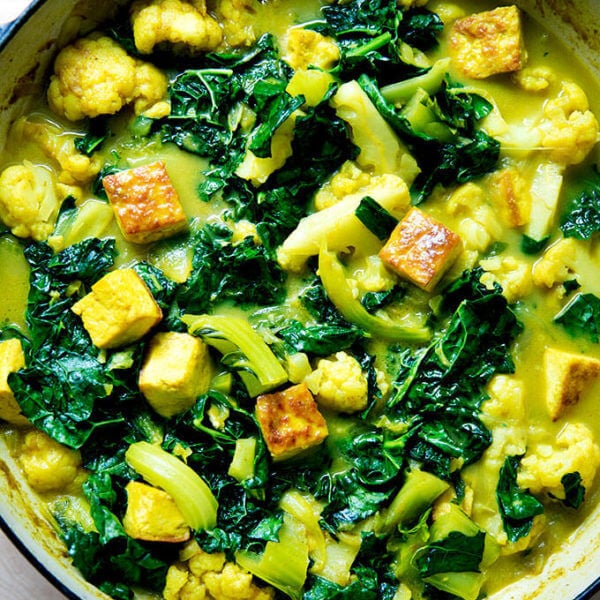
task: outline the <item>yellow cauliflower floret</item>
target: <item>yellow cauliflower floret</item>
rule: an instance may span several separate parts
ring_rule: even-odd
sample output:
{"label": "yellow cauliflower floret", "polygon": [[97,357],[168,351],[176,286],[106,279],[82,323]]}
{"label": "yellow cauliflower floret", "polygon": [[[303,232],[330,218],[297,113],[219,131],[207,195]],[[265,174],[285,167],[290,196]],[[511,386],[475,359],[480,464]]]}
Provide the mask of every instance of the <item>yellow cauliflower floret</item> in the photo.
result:
{"label": "yellow cauliflower floret", "polygon": [[133,58],[118,44],[108,37],[94,35],[78,40],[62,50],[56,58],[48,92],[48,101],[52,110],[72,121],[76,121],[86,117],[114,114],[132,102],[137,113],[142,112],[165,98],[167,91],[167,78],[163,73],[151,65]]}
{"label": "yellow cauliflower floret", "polygon": [[570,82],[563,82],[559,93],[557,97],[547,101],[543,110],[543,119],[538,127],[542,134],[541,145],[550,150],[550,160],[564,164],[577,164],[583,161],[598,140],[599,126],[597,119],[589,109],[589,104],[586,94],[577,84]]}
{"label": "yellow cauliflower floret", "polygon": [[316,398],[319,405],[339,412],[352,413],[363,409],[367,406],[368,398],[368,387],[367,380],[358,361],[353,357],[345,352],[338,352],[331,358],[318,360],[316,369],[305,378],[305,382]]}
{"label": "yellow cauliflower floret", "polygon": [[230,46],[238,47],[243,46],[250,46],[257,40],[257,35],[254,27],[256,10],[259,3],[257,0],[219,0],[215,10],[217,19],[222,28],[226,43]]}
{"label": "yellow cauliflower floret", "polygon": [[147,54],[151,53],[156,45],[165,42],[172,44],[177,48],[185,48],[192,52],[201,52],[215,49],[221,43],[223,34],[216,20],[208,14],[204,0],[195,0],[188,2],[177,0],[141,0],[133,4],[131,16],[135,46],[142,53]]}
{"label": "yellow cauliflower floret", "polygon": [[27,433],[23,440],[18,459],[28,481],[32,488],[39,492],[60,491],[68,487],[80,473],[81,457],[79,452],[68,448],[60,444],[41,431],[33,430]]}
{"label": "yellow cauliflower floret", "polygon": [[30,120],[26,116],[16,122],[11,133],[21,138],[34,141],[47,157],[57,162],[61,170],[59,181],[67,185],[74,185],[87,183],[96,177],[102,166],[102,160],[97,156],[89,157],[77,151],[74,144],[75,136],[64,131],[48,120]]}
{"label": "yellow cauliflower floret", "polygon": [[235,564],[226,562],[223,553],[208,554],[201,549],[196,542],[192,541],[184,547],[180,554],[181,562],[171,566],[167,575],[165,588],[163,594],[165,600],[271,600],[274,596],[273,588],[261,588],[254,584],[252,575]]}
{"label": "yellow cauliflower floret", "polygon": [[285,43],[285,47],[284,60],[295,70],[307,69],[311,66],[326,70],[331,68],[336,64],[340,57],[340,49],[332,39],[324,36],[318,32],[307,29],[297,28],[292,28],[288,34]]}
{"label": "yellow cauliflower floret", "polygon": [[335,204],[348,195],[353,193],[370,184],[372,177],[370,174],[363,170],[353,161],[346,161],[337,172],[333,175],[329,181],[325,183],[315,196],[314,202],[316,210],[321,210]]}
{"label": "yellow cauliflower floret", "polygon": [[600,448],[594,439],[592,431],[585,425],[581,423],[570,423],[565,426],[556,438],[555,443],[539,443],[532,451],[528,451],[522,460],[517,479],[518,485],[536,494],[544,492],[549,493],[558,498],[562,499],[566,496],[561,481],[564,475],[576,472],[580,474],[583,486],[586,490],[590,489],[600,464]]}
{"label": "yellow cauliflower floret", "polygon": [[539,92],[547,90],[550,85],[555,81],[555,74],[550,68],[541,66],[543,67],[526,67],[513,74],[513,79],[522,89],[528,92]]}
{"label": "yellow cauliflower floret", "polygon": [[577,278],[578,263],[582,255],[587,254],[581,242],[573,238],[563,238],[548,248],[540,259],[535,264],[532,271],[533,277],[533,281],[537,286],[551,288],[568,280]]}
{"label": "yellow cauliflower floret", "polygon": [[20,165],[14,165],[5,169],[0,176],[0,218],[15,236],[26,238],[30,237],[37,241],[46,240],[53,230],[60,206],[54,179],[51,173],[43,167],[34,165],[27,161]]}
{"label": "yellow cauliflower floret", "polygon": [[529,264],[514,257],[510,256],[503,257],[496,256],[491,258],[480,261],[481,267],[486,271],[482,276],[480,280],[488,289],[493,289],[495,283],[499,283],[503,290],[503,294],[509,303],[513,303],[525,296],[531,291],[532,285],[531,268]]}

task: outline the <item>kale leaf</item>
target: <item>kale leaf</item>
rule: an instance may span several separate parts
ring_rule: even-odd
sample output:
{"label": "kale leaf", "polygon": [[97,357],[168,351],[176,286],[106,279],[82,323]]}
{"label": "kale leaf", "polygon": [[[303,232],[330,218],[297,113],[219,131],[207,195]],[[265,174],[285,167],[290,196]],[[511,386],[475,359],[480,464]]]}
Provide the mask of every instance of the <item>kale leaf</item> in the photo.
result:
{"label": "kale leaf", "polygon": [[399,221],[372,198],[366,195],[360,202],[355,211],[357,218],[375,235],[382,241],[387,240]]}
{"label": "kale leaf", "polygon": [[563,233],[566,238],[571,237],[582,240],[589,239],[600,230],[600,174],[595,168],[592,175],[584,184],[584,189],[570,201],[565,212],[562,216],[560,226]]}
{"label": "kale leaf", "polygon": [[459,531],[451,531],[445,539],[427,545],[417,554],[415,562],[420,574],[424,578],[440,573],[453,572],[479,572],[479,565],[483,556],[485,533],[481,531],[472,536],[467,535]]}
{"label": "kale leaf", "polygon": [[562,309],[554,318],[554,322],[563,326],[568,333],[574,337],[585,336],[589,337],[593,343],[598,343],[600,340],[600,298],[591,293],[577,293]]}
{"label": "kale leaf", "polygon": [[520,488],[517,482],[517,472],[522,456],[508,456],[500,470],[499,479],[496,492],[496,496],[505,531],[510,542],[515,542],[520,538],[528,535],[531,530],[534,516],[544,513],[543,504],[527,491]]}
{"label": "kale leaf", "polygon": [[564,505],[571,508],[578,509],[583,503],[585,496],[585,488],[582,484],[582,478],[579,472],[574,472],[570,473],[566,473],[561,479],[561,483],[565,492],[565,497],[562,501]]}

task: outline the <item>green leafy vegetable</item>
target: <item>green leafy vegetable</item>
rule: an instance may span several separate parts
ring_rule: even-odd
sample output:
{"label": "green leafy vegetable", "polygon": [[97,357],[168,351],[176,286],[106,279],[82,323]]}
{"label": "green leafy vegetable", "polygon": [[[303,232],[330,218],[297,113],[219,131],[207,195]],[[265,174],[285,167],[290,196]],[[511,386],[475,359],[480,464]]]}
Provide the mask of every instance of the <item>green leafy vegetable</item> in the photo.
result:
{"label": "green leafy vegetable", "polygon": [[600,177],[597,176],[598,181],[595,187],[584,191],[579,194],[569,204],[565,213],[562,217],[560,226],[566,238],[572,237],[581,240],[590,239],[596,232],[600,231]]}
{"label": "green leafy vegetable", "polygon": [[577,293],[562,309],[554,318],[554,322],[563,326],[573,337],[586,336],[590,338],[592,342],[598,343],[600,340],[600,299],[591,293]]}
{"label": "green leafy vegetable", "polygon": [[428,545],[416,556],[416,564],[422,577],[429,577],[438,573],[457,572],[479,572],[479,565],[483,556],[485,533],[481,531],[472,536],[453,530],[445,539]]}
{"label": "green leafy vegetable", "polygon": [[582,478],[579,472],[566,473],[561,479],[561,483],[565,492],[565,497],[562,501],[564,505],[577,510],[583,503],[585,496],[585,488],[582,484]]}
{"label": "green leafy vegetable", "polygon": [[542,504],[527,491],[520,488],[517,483],[517,472],[521,456],[507,456],[500,472],[496,495],[505,531],[510,542],[515,542],[520,538],[528,535],[531,530],[534,517],[543,513],[544,509]]}
{"label": "green leafy vegetable", "polygon": [[397,219],[382,207],[372,198],[366,195],[361,201],[355,212],[356,215],[364,225],[382,241],[388,238],[398,223]]}

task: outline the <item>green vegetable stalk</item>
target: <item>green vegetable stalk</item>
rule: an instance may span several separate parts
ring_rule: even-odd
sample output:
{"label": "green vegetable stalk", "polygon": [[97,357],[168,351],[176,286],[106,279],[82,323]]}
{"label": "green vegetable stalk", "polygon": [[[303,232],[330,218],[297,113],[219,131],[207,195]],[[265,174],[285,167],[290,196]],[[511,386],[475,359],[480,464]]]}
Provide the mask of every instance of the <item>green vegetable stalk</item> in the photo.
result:
{"label": "green vegetable stalk", "polygon": [[160,446],[141,441],[131,445],[125,453],[126,462],[150,484],[161,488],[172,496],[176,504],[189,526],[195,531],[211,529],[216,527],[218,503],[209,487],[193,469],[171,454],[164,450]]}
{"label": "green vegetable stalk", "polygon": [[370,314],[354,296],[351,288],[345,276],[343,268],[334,253],[322,248],[319,254],[319,275],[329,298],[345,319],[368,332],[393,341],[424,342],[429,339],[430,333],[427,328],[417,325],[405,325],[384,317]]}

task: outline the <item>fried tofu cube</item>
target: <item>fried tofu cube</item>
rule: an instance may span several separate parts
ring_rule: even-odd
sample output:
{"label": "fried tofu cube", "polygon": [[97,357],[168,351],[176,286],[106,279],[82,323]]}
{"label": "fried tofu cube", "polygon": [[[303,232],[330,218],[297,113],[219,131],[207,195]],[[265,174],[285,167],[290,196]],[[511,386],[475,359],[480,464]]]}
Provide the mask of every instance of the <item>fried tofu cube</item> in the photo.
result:
{"label": "fried tofu cube", "polygon": [[139,376],[139,389],[156,412],[161,415],[168,418],[185,411],[194,405],[198,396],[208,391],[212,376],[213,369],[207,345],[199,338],[186,333],[172,332],[160,332],[153,337],[149,345]]}
{"label": "fried tofu cube", "polygon": [[461,238],[443,224],[419,209],[413,207],[398,224],[383,248],[379,251],[379,256],[386,265],[400,276],[410,281],[426,291],[431,291],[457,258],[462,248]]}
{"label": "fried tofu cube", "polygon": [[85,328],[90,336],[94,345],[102,349],[116,348],[139,340],[162,319],[162,311],[144,282],[133,269],[119,269],[108,273],[94,284],[91,291],[72,307],[73,312],[81,317]]}
{"label": "fried tofu cube", "polygon": [[301,383],[278,392],[258,396],[256,403],[256,416],[268,448],[275,461],[285,460],[305,450],[321,443],[328,435],[327,425],[310,391],[305,383]]}
{"label": "fried tofu cube", "polygon": [[553,421],[558,420],[570,406],[575,405],[579,400],[581,395],[585,390],[600,374],[600,360],[586,356],[567,352],[554,348],[546,348],[543,360],[543,366],[545,375],[546,393],[546,407],[549,415]]}
{"label": "fried tofu cube", "polygon": [[476,79],[482,79],[497,74],[517,71],[523,67],[526,61],[526,54],[523,43],[520,11],[515,5],[499,7],[493,10],[473,14],[455,21],[452,27],[449,43],[449,50],[453,63],[465,76]]}
{"label": "fried tofu cube", "polygon": [[0,418],[14,425],[24,425],[29,424],[28,420],[21,412],[20,408],[8,383],[8,375],[19,370],[25,366],[25,359],[20,340],[16,339],[9,339],[0,342]]}
{"label": "fried tofu cube", "polygon": [[165,491],[137,481],[131,481],[126,485],[127,499],[127,507],[122,523],[127,534],[134,539],[156,542],[164,542],[177,543],[187,541],[190,537],[190,529],[172,497]]}
{"label": "fried tofu cube", "polygon": [[515,167],[509,167],[496,172],[490,178],[490,198],[492,202],[497,209],[504,223],[510,227],[514,228],[522,226],[529,222],[532,201],[526,180]]}
{"label": "fried tofu cube", "polygon": [[103,185],[114,211],[120,230],[127,241],[140,244],[148,243],[171,236],[184,230],[187,226],[187,220],[177,192],[172,183],[163,161],[158,161],[150,164],[108,175],[103,178]]}

